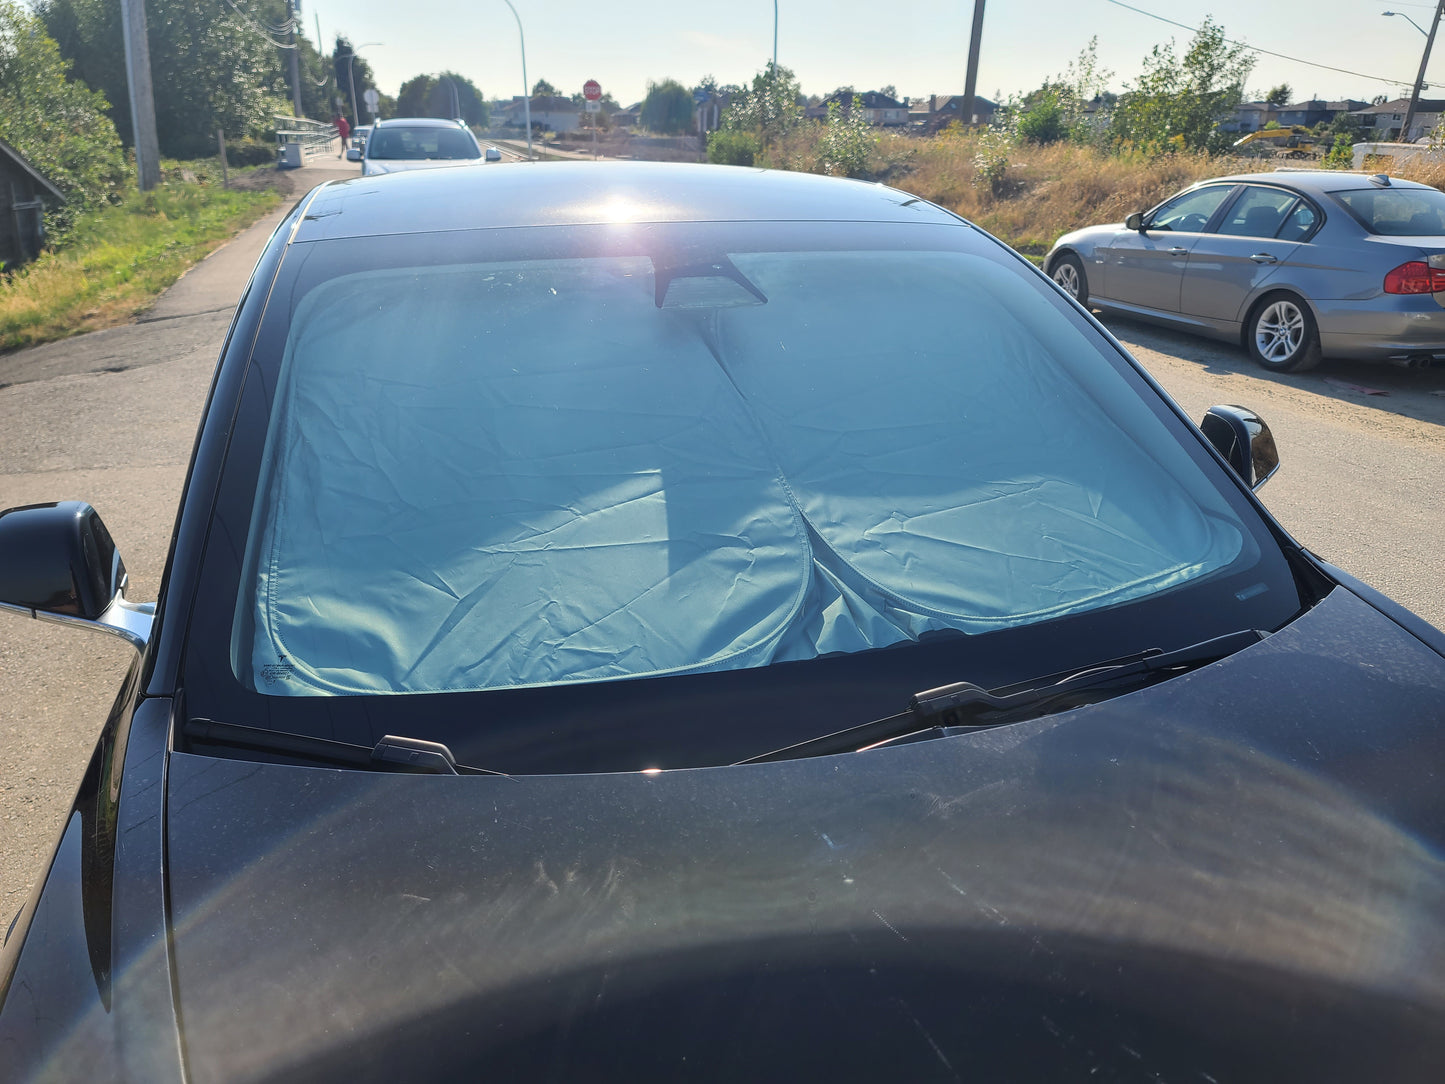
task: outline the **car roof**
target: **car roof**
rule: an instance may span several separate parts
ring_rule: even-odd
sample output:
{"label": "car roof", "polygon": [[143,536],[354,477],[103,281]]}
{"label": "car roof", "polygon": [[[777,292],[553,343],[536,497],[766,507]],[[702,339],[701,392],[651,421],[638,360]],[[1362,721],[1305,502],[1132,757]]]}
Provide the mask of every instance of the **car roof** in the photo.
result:
{"label": "car roof", "polygon": [[375,121],[376,127],[426,127],[455,128],[464,126],[460,121],[453,119],[446,119],[427,117],[401,117]]}
{"label": "car roof", "polygon": [[[1259,173],[1244,173],[1209,179],[1199,183],[1242,182],[1276,184],[1310,194],[1319,194],[1357,188],[1370,187],[1381,174],[1321,169],[1286,169]],[[1388,184],[1379,187],[1423,189],[1430,186],[1407,180],[1391,177]]]}
{"label": "car roof", "polygon": [[482,171],[462,168],[422,170],[325,183],[313,192],[293,241],[491,228],[634,222],[697,222],[832,221],[963,224],[960,218],[919,198],[879,184],[800,173],[731,166],[638,162],[553,162]]}

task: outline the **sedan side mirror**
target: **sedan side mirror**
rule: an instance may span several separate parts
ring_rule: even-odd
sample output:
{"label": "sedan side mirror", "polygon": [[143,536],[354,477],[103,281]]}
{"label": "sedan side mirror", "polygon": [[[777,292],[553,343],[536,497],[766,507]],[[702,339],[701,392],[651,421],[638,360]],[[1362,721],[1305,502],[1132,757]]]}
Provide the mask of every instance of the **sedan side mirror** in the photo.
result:
{"label": "sedan side mirror", "polygon": [[0,609],[39,619],[86,626],[120,636],[141,651],[148,640],[153,619],[153,604],[133,605],[124,599],[127,576],[121,557],[96,510],[84,502],[70,501],[13,508],[0,512]]}
{"label": "sedan side mirror", "polygon": [[1254,412],[1239,406],[1217,405],[1210,408],[1200,424],[1201,431],[1251,489],[1258,490],[1279,468],[1279,457],[1273,436],[1267,424]]}
{"label": "sedan side mirror", "polygon": [[1125,221],[1125,227],[1130,230],[1137,231],[1144,231],[1143,216],[1141,212],[1135,212],[1128,215]]}

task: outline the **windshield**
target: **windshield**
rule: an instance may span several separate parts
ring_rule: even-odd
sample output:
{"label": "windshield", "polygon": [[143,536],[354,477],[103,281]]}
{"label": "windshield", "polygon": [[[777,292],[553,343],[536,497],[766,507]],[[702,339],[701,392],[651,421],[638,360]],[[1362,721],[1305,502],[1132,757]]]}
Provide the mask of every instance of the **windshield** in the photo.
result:
{"label": "windshield", "polygon": [[[1155,392],[1035,276],[965,228],[713,225],[515,230],[295,244],[252,359],[276,393],[231,453],[254,458],[221,510],[241,557],[210,614],[224,612],[228,683],[259,703],[254,715],[236,719],[234,693],[209,717],[244,722],[312,719],[305,704],[366,695],[372,703],[475,695],[505,697],[518,728],[552,696],[584,689],[596,714],[603,702],[712,686],[712,712],[864,657],[907,670],[866,693],[890,714],[915,691],[965,679],[998,684],[1145,647],[1182,645],[1245,627],[1276,628],[1299,609],[1287,566],[1256,517]],[[515,771],[458,735],[412,724],[377,731],[444,740],[468,763]],[[786,744],[788,735],[768,727],[737,738],[739,756]],[[1060,628],[1115,630],[1056,643]],[[798,705],[782,693],[775,710],[796,715]],[[847,677],[859,695],[867,666]],[[764,719],[728,721],[740,733]]]}
{"label": "windshield", "polygon": [[1433,188],[1372,188],[1331,192],[1370,233],[1389,236],[1445,236],[1445,193]]}
{"label": "windshield", "polygon": [[476,142],[469,133],[459,128],[445,127],[395,127],[387,126],[370,133],[367,139],[367,157],[379,160],[409,160],[432,159],[453,160],[481,158],[481,152]]}

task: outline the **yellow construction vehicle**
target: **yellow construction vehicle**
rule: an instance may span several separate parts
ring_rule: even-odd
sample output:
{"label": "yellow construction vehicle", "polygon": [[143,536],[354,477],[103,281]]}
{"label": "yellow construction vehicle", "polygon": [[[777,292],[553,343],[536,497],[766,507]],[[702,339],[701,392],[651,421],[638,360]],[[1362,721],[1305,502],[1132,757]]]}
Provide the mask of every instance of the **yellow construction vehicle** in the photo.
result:
{"label": "yellow construction vehicle", "polygon": [[1267,155],[1280,154],[1289,158],[1303,158],[1314,157],[1321,152],[1320,141],[1309,128],[1297,125],[1261,129],[1251,133],[1233,143],[1235,149],[1248,148],[1247,152]]}

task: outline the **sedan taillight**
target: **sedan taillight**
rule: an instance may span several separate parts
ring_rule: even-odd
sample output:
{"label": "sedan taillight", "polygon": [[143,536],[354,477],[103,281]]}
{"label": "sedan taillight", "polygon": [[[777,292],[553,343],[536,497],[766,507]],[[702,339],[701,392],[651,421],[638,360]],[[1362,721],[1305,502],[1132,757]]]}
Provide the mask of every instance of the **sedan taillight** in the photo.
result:
{"label": "sedan taillight", "polygon": [[1401,265],[1387,273],[1384,280],[1384,292],[1394,294],[1417,294],[1445,292],[1445,269],[1432,267],[1421,261],[1412,261]]}

